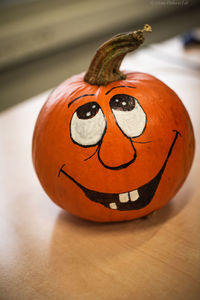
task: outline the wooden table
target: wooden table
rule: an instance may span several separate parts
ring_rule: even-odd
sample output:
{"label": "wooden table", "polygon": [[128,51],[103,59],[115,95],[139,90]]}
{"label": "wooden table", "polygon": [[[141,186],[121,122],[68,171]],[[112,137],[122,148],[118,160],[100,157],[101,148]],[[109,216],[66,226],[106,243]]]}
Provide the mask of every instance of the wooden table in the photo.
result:
{"label": "wooden table", "polygon": [[153,216],[147,218],[124,223],[110,224],[96,224],[81,220],[63,211],[49,200],[48,196],[44,193],[34,172],[31,159],[31,141],[34,124],[38,113],[47,96],[48,92],[31,99],[0,114],[0,258],[0,299],[6,300],[55,299],[83,300],[88,299],[96,300],[169,299],[200,299],[200,154],[200,135],[199,66],[197,66],[198,53],[191,51],[184,53],[179,39],[174,39],[165,43],[142,50],[126,58],[124,62],[124,68],[143,71],[156,75],[174,89],[182,99],[190,114],[194,126],[196,138],[196,154],[192,169],[183,187],[169,204]]}

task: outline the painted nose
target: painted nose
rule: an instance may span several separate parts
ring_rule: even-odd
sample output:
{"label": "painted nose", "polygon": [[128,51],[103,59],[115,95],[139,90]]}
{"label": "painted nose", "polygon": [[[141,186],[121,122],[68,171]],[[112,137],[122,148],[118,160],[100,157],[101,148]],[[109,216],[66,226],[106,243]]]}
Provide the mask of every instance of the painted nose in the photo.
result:
{"label": "painted nose", "polygon": [[98,152],[98,157],[103,166],[109,169],[115,170],[119,170],[127,167],[132,163],[133,163],[136,158],[136,151],[133,144],[131,140],[124,136],[120,130],[117,130],[113,132],[110,130],[109,132],[107,131],[104,136]]}

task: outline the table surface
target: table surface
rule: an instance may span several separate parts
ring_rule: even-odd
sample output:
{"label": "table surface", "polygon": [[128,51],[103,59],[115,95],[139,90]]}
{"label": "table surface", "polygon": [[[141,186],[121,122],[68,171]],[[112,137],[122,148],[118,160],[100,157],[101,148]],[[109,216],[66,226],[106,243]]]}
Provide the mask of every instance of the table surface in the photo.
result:
{"label": "table surface", "polygon": [[0,248],[0,299],[12,300],[33,299],[89,299],[98,300],[167,299],[199,299],[200,291],[200,157],[200,120],[199,116],[200,108],[199,96],[200,88],[199,79],[200,67],[199,52],[195,49],[184,52],[179,37],[161,44],[152,46],[128,56],[123,63],[123,68],[150,73],[160,78],[177,92],[185,105],[192,119],[196,137],[196,153],[192,169],[184,185],[170,203],[154,215],[147,218],[124,223],[108,224],[98,224],[85,221],[72,216],[55,205],[48,197],[42,189],[33,169],[31,158],[31,142],[34,125],[37,115],[49,92],[35,97],[0,114]]}

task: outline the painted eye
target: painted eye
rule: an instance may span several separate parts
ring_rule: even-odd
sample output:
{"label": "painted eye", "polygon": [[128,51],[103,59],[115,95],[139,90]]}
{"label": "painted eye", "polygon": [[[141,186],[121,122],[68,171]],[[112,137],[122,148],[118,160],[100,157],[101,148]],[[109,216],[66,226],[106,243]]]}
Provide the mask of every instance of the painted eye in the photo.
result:
{"label": "painted eye", "polygon": [[145,128],[146,124],[146,115],[136,98],[132,96],[125,94],[118,94],[114,96],[113,96],[110,101],[110,106],[115,118],[118,125],[125,135],[129,137],[136,137],[142,134]]}
{"label": "painted eye", "polygon": [[106,125],[106,123],[104,115],[99,105],[95,102],[89,102],[79,107],[73,114],[70,126],[71,132],[71,136],[74,142],[79,144],[83,146],[89,146],[96,145],[101,139],[104,133]]}

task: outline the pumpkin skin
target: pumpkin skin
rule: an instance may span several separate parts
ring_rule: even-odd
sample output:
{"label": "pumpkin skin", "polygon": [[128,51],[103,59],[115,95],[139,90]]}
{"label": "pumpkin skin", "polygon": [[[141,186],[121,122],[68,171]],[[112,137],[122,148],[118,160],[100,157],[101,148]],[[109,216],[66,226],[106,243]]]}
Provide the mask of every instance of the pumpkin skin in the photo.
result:
{"label": "pumpkin skin", "polygon": [[[72,77],[64,82],[53,91],[44,105],[39,115],[35,128],[33,139],[33,163],[39,179],[45,191],[56,204],[73,214],[82,218],[98,222],[109,222],[129,220],[142,217],[162,208],[174,196],[185,180],[191,167],[194,153],[194,134],[189,116],[181,101],[174,91],[158,79],[150,75],[136,72],[131,73],[123,72],[127,75],[125,80],[118,80],[103,86],[92,85],[84,81],[84,73]],[[124,99],[137,101],[134,108],[119,112],[116,105],[116,99],[122,97],[121,106]],[[125,120],[131,120],[126,116],[140,106],[140,116],[136,118],[139,125],[129,124]],[[91,122],[88,129],[78,129],[84,127],[83,122],[94,119],[98,116],[97,124]],[[89,102],[89,120],[79,107],[86,107]],[[80,123],[76,113],[84,117]],[[92,111],[92,105],[96,105],[96,111]],[[87,132],[92,138],[87,138]],[[84,136],[87,140],[84,144]]]}

